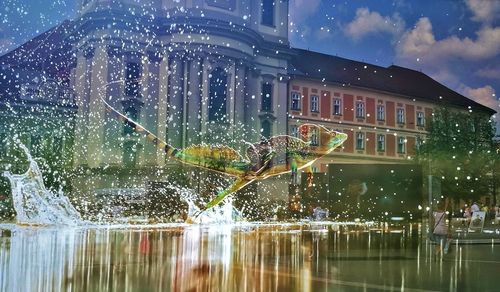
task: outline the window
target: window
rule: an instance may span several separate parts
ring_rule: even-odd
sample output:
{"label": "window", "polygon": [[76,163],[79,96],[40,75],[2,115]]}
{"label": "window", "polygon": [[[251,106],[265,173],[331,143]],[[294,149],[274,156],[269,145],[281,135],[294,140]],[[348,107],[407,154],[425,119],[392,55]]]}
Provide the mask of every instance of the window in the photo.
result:
{"label": "window", "polygon": [[397,123],[400,124],[404,124],[405,122],[405,116],[404,109],[402,108],[398,108],[397,111]]}
{"label": "window", "polygon": [[[138,122],[139,113],[137,109],[133,106],[129,106],[123,109],[126,116],[134,121]],[[130,122],[125,122],[123,125],[123,135],[131,135],[134,133],[134,129],[133,124],[129,123]]]}
{"label": "window", "polygon": [[382,105],[378,105],[377,108],[377,120],[380,121],[384,121],[385,119],[385,107]]}
{"label": "window", "polygon": [[273,87],[271,83],[267,82],[266,82],[262,84],[262,90],[261,95],[262,93],[262,99],[261,110],[264,111],[268,112],[272,112],[272,91]]}
{"label": "window", "polygon": [[300,110],[301,106],[301,94],[298,92],[292,92],[291,95],[291,110]]}
{"label": "window", "polygon": [[315,95],[312,95],[311,98],[311,112],[319,112],[319,96]]}
{"label": "window", "polygon": [[290,129],[290,135],[294,137],[298,137],[298,126],[292,125]]}
{"label": "window", "polygon": [[357,102],[356,105],[356,117],[359,118],[364,118],[365,116],[365,111],[364,102]]}
{"label": "window", "polygon": [[359,131],[356,135],[356,149],[359,150],[363,150],[364,148],[365,139],[364,138],[364,133],[360,132]]}
{"label": "window", "polygon": [[417,136],[416,139],[416,144],[415,146],[418,151],[420,148],[424,143],[424,141],[422,137],[421,136]]}
{"label": "window", "polygon": [[311,137],[310,135],[311,139],[311,144],[312,146],[316,146],[319,145],[319,141],[318,130],[317,128],[312,128],[311,131]]}
{"label": "window", "polygon": [[261,133],[262,131],[262,136],[267,139],[269,139],[271,136],[271,123],[268,121],[266,120],[262,122],[262,128]]}
{"label": "window", "polygon": [[381,152],[385,151],[385,135],[381,134],[379,134],[377,138],[377,151],[381,151]]}
{"label": "window", "polygon": [[261,11],[262,15],[261,24],[268,26],[274,26],[274,13],[275,1],[273,0],[262,0],[261,7]]}
{"label": "window", "polygon": [[209,94],[208,117],[209,121],[222,121],[226,118],[227,106],[226,107],[227,100],[227,76],[225,72],[222,68],[215,68],[211,73],[209,90]]}
{"label": "window", "polygon": [[333,101],[333,114],[336,115],[342,115],[341,100],[340,98],[334,98]]}
{"label": "window", "polygon": [[423,127],[425,122],[424,119],[424,113],[419,111],[418,113],[417,111],[417,126],[422,127]]}
{"label": "window", "polygon": [[130,62],[132,63],[127,63],[126,67],[125,86],[125,95],[133,97],[140,98],[140,78],[141,72],[140,65],[137,63]]}
{"label": "window", "polygon": [[398,142],[397,149],[398,153],[405,153],[406,151],[405,147],[406,143],[406,141],[405,137],[400,137],[398,138]]}

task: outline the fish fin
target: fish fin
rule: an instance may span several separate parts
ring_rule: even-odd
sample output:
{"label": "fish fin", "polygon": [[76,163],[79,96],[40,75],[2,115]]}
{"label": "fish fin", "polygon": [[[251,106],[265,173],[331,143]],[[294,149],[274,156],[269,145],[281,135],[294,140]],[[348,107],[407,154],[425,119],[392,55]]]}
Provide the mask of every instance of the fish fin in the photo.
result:
{"label": "fish fin", "polygon": [[224,190],[217,194],[217,196],[204,207],[203,210],[206,210],[211,208],[217,205],[229,195],[230,195],[236,192],[244,187],[253,181],[253,179],[237,178],[233,183],[233,184]]}
{"label": "fish fin", "polygon": [[104,104],[107,112],[108,112],[116,119],[127,125],[133,129],[137,133],[145,137],[147,141],[153,144],[159,149],[163,151],[170,157],[175,159],[177,154],[179,153],[179,149],[176,148],[161,139],[145,128],[137,122],[131,119],[117,110],[113,107],[101,97],[101,100]]}

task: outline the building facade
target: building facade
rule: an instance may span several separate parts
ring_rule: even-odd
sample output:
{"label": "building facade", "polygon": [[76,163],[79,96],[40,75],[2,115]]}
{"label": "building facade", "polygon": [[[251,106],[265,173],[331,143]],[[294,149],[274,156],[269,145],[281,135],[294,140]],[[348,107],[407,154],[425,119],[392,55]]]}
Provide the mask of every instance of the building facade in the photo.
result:
{"label": "building facade", "polygon": [[[193,144],[208,143],[229,145],[243,152],[247,142],[253,143],[278,134],[297,135],[297,127],[302,123],[316,123],[347,133],[349,138],[341,149],[317,162],[312,169],[317,172],[326,172],[329,163],[403,163],[411,158],[415,149],[425,136],[425,124],[432,116],[433,109],[438,106],[451,106],[461,109],[482,111],[490,115],[494,112],[449,89],[422,73],[396,66],[382,67],[290,47],[288,39],[288,0],[182,0],[178,1],[156,0],[80,0],[77,19],[61,24],[65,28],[54,41],[55,47],[65,49],[64,54],[48,50],[50,56],[56,54],[65,60],[69,86],[75,91],[75,104],[78,109],[75,120],[73,163],[79,174],[73,183],[75,189],[85,192],[122,187],[138,187],[149,181],[158,181],[171,164],[164,155],[125,125],[113,120],[104,108],[103,99],[175,147],[183,148]],[[287,198],[289,179],[268,183],[273,197]]]}

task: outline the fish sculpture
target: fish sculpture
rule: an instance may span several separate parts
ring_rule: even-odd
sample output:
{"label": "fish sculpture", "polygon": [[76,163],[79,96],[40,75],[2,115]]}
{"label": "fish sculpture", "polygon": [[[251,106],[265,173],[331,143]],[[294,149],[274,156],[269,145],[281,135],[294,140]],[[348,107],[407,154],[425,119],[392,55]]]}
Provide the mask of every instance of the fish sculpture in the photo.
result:
{"label": "fish sculpture", "polygon": [[311,185],[312,175],[311,165],[318,159],[328,154],[341,145],[348,138],[345,133],[330,130],[321,125],[313,124],[303,124],[298,127],[298,134],[299,138],[286,135],[278,135],[254,144],[250,144],[244,156],[231,147],[204,144],[198,145],[193,145],[183,149],[178,149],[163,141],[139,124],[118,111],[102,99],[108,112],[114,117],[131,127],[136,132],[145,136],[147,140],[154,144],[170,158],[181,163],[201,168],[235,177],[234,182],[226,189],[218,193],[216,197],[199,210],[201,212],[216,206],[228,196],[236,192],[252,182],[258,180],[262,180],[285,173],[296,175],[299,170],[305,169],[308,173],[308,180]]}

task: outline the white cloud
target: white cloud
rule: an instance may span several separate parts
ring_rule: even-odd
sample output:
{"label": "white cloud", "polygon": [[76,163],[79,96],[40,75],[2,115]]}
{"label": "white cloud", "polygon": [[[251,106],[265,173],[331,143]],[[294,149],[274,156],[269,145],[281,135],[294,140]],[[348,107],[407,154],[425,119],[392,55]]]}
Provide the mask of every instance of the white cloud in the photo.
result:
{"label": "white cloud", "polygon": [[500,101],[496,96],[494,88],[492,86],[488,85],[478,88],[471,88],[467,86],[463,85],[458,89],[466,96],[474,100],[479,103],[480,103],[497,111],[500,112]]}
{"label": "white cloud", "polygon": [[383,16],[377,12],[373,11],[372,12],[366,7],[357,9],[355,18],[349,23],[345,27],[344,31],[345,35],[355,40],[359,40],[368,35],[386,33],[395,36],[399,35],[405,30],[405,24],[401,17],[397,14],[390,16]]}
{"label": "white cloud", "polygon": [[475,75],[486,78],[500,80],[500,68],[488,67],[486,68],[482,68],[475,72]]}
{"label": "white cloud", "polygon": [[441,40],[436,40],[432,30],[432,24],[428,18],[424,17],[419,19],[414,28],[406,32],[398,43],[396,50],[398,58],[407,59],[412,59],[428,63],[437,62],[441,64],[444,61],[456,58],[467,60],[478,60],[490,58],[500,54],[500,27],[493,28],[488,26],[482,28],[476,32],[477,36],[475,40],[467,37],[462,39],[455,36],[451,36]]}
{"label": "white cloud", "polygon": [[500,1],[496,0],[465,0],[468,8],[470,9],[474,16],[473,15],[472,19],[479,22],[484,22],[489,23],[499,18],[500,12]]}

